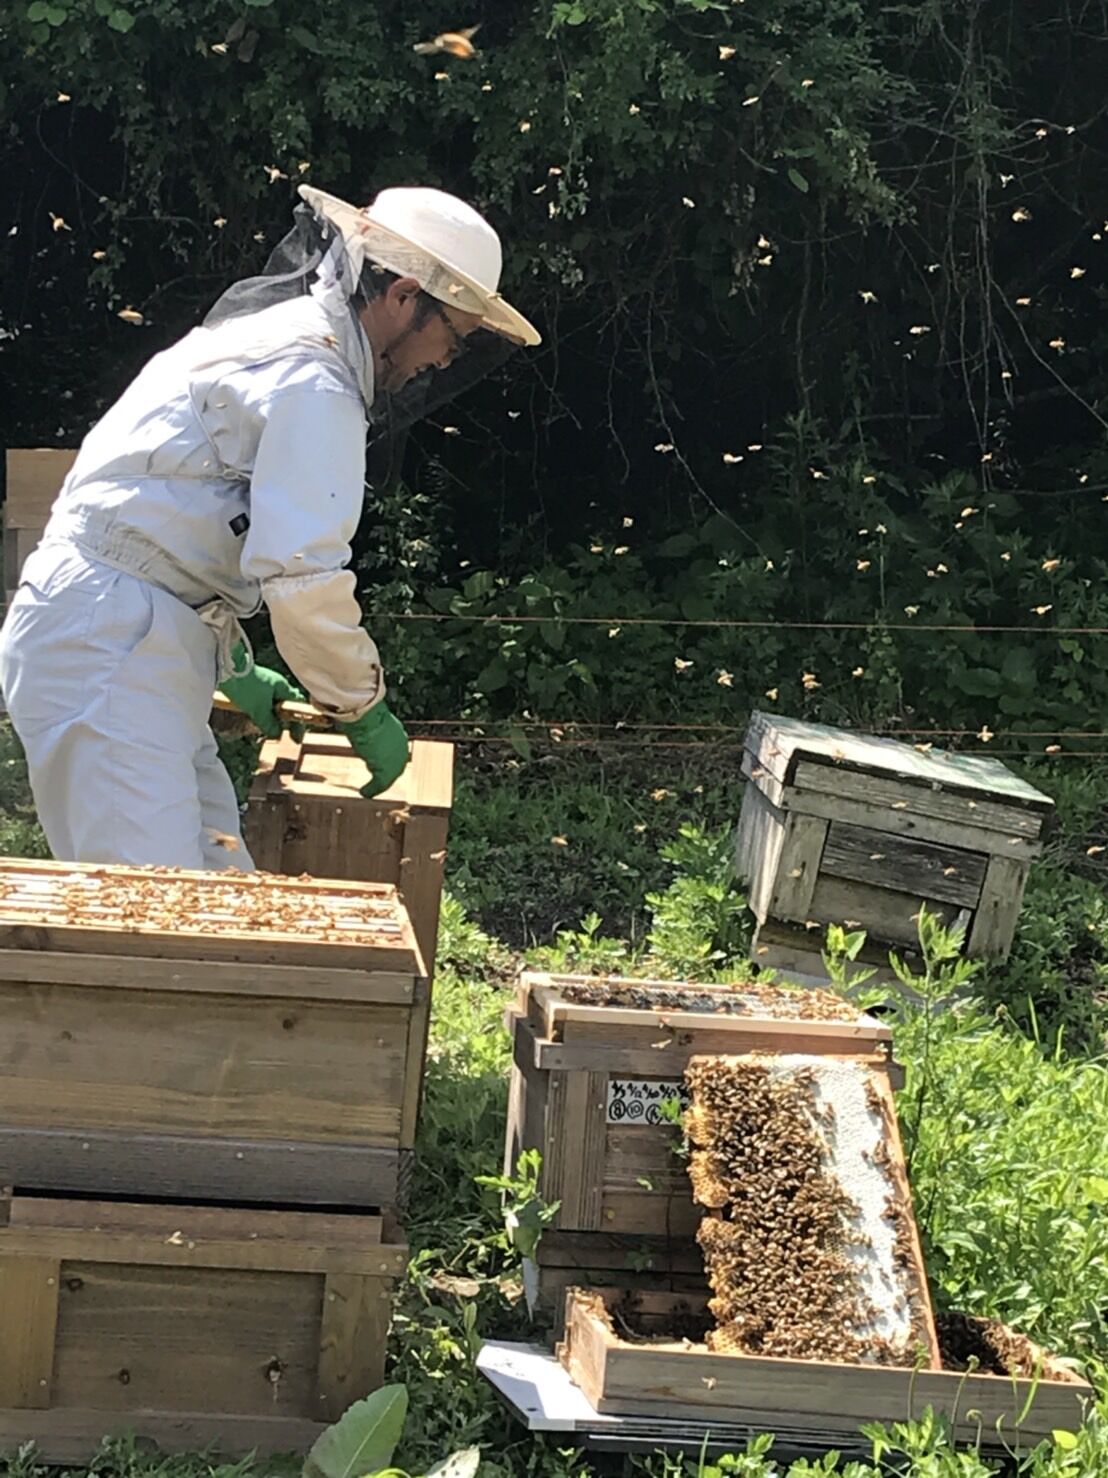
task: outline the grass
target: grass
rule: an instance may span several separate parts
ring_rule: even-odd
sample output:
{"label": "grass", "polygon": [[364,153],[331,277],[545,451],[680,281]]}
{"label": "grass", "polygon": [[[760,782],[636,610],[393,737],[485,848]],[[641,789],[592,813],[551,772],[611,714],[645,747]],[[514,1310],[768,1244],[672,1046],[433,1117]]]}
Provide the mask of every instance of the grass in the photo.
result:
{"label": "grass", "polygon": [[[391,1377],[408,1383],[412,1407],[399,1464],[417,1474],[451,1450],[475,1443],[483,1448],[482,1478],[558,1478],[619,1470],[621,1460],[588,1458],[521,1435],[472,1368],[482,1338],[529,1336],[514,1256],[502,1230],[497,1192],[476,1182],[500,1170],[510,1050],[501,1018],[513,972],[523,957],[552,967],[642,969],[712,978],[736,969],[747,943],[745,917],[729,874],[729,829],[737,810],[737,778],[696,758],[602,761],[592,753],[567,751],[532,762],[466,755],[458,790],[418,1161],[409,1220],[413,1264],[396,1306]],[[1034,778],[1058,800],[1062,826],[1049,854],[1033,871],[1013,959],[983,978],[976,1001],[932,1015],[910,1014],[897,1029],[897,1053],[909,1070],[900,1105],[913,1156],[913,1182],[936,1302],[1003,1317],[1063,1353],[1108,1364],[1108,1079],[1103,1058],[1108,1022],[1108,907],[1094,847],[1103,845],[1105,774],[1084,770],[1078,779],[1040,766]],[[765,1478],[833,1473],[842,1478],[974,1478],[1000,1470],[918,1426],[869,1438],[877,1457],[856,1466],[774,1465],[771,1451],[752,1450],[706,1470]],[[1085,1427],[1008,1466],[1030,1478],[1087,1478],[1108,1473],[1108,1414],[1093,1412]],[[116,1443],[93,1468],[107,1478],[237,1478],[274,1471],[271,1465],[214,1465],[201,1458],[161,1459]],[[14,852],[42,851],[15,745],[0,729],[0,848]],[[659,1457],[627,1459],[629,1468],[660,1478],[696,1471]],[[8,1463],[10,1478],[37,1478],[32,1455]]]}

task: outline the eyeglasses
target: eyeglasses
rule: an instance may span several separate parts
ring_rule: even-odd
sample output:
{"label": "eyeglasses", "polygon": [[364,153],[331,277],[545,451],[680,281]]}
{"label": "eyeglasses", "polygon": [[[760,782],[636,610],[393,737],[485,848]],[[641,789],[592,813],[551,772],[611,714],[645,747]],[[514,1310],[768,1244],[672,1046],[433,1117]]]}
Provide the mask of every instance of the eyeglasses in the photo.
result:
{"label": "eyeglasses", "polygon": [[450,335],[449,362],[454,363],[465,353],[467,347],[465,338],[458,330],[447,313],[444,306],[436,299],[426,292],[424,296],[431,306],[435,313],[445,325]]}

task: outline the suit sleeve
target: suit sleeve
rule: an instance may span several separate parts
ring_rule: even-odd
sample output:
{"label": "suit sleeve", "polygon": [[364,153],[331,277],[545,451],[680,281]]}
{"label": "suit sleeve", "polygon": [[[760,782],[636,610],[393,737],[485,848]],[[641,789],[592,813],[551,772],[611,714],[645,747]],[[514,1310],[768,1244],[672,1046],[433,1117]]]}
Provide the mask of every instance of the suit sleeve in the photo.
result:
{"label": "suit sleeve", "polygon": [[344,722],[359,717],[384,697],[385,685],[377,647],[361,624],[362,614],[355,596],[356,580],[350,569],[351,541],[361,516],[364,495],[366,424],[361,402],[341,392],[306,385],[276,394],[266,406],[251,479],[250,525],[242,553],[243,574],[259,581],[279,651],[315,704]]}

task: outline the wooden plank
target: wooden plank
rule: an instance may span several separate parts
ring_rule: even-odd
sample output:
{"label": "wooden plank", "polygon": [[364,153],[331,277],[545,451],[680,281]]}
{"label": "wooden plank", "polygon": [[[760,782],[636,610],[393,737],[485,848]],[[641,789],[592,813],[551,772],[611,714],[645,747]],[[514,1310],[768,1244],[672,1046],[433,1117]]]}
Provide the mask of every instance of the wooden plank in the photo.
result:
{"label": "wooden plank", "polygon": [[873,806],[907,810],[912,814],[1035,840],[1039,838],[1044,818],[1041,812],[1010,805],[1003,805],[962,792],[911,783],[908,779],[882,776],[835,766],[802,761],[795,767],[794,788],[857,800]]}
{"label": "wooden plank", "polygon": [[[537,1261],[542,1267],[563,1268],[572,1271],[597,1271],[630,1272],[637,1268],[659,1274],[682,1273],[698,1277],[702,1291],[706,1288],[702,1256],[693,1240],[671,1240],[663,1235],[641,1236],[626,1233],[562,1231],[552,1227],[544,1231],[537,1252]],[[588,1278],[578,1277],[578,1283],[588,1283]]]}
{"label": "wooden plank", "polygon": [[980,900],[968,938],[966,953],[971,956],[1006,959],[1010,951],[1018,920],[1028,873],[1027,865],[1011,858],[992,857],[989,861],[982,888]]}
{"label": "wooden plank", "polygon": [[312,966],[324,963],[339,967],[419,973],[421,968],[414,942],[394,944],[351,944],[338,940],[291,941],[287,936],[260,931],[249,937],[194,933],[171,934],[158,931],[128,932],[123,928],[38,922],[37,918],[24,922],[11,922],[10,910],[0,902],[7,918],[0,914],[0,949],[20,949],[81,954],[117,951],[122,955],[138,955],[175,960],[181,959],[246,962],[272,965],[287,964]]}
{"label": "wooden plank", "polygon": [[603,1072],[551,1073],[548,1095],[544,1167],[549,1188],[544,1195],[561,1203],[555,1224],[561,1228],[599,1229],[601,1225],[601,1186],[603,1175],[607,1074]]}
{"label": "wooden plank", "polygon": [[80,1258],[65,1262],[62,1271],[53,1405],[60,1408],[90,1404],[104,1412],[146,1410],[232,1411],[242,1415],[314,1416],[323,1282],[322,1276],[284,1276],[270,1271],[173,1268],[133,1264],[125,1251],[119,1262],[87,1258],[82,1247]]}
{"label": "wooden plank", "polygon": [[317,1411],[324,1420],[337,1421],[348,1407],[382,1384],[391,1308],[391,1285],[381,1278],[332,1274],[325,1278],[318,1367]]}
{"label": "wooden plank", "polygon": [[389,1004],[409,1004],[415,996],[417,976],[393,971],[374,971],[330,968],[322,966],[263,965],[213,961],[173,960],[132,956],[84,954],[76,961],[72,952],[52,952],[0,949],[0,981],[39,984],[74,984],[111,989],[222,995]]}
{"label": "wooden plank", "polygon": [[142,1133],[128,1130],[17,1128],[0,1123],[0,1182],[18,1189],[219,1200],[248,1202],[271,1200],[278,1189],[283,1202],[365,1208],[393,1205],[398,1197],[398,1149],[366,1145],[279,1140],[260,1140]]}
{"label": "wooden plank", "polygon": [[781,1030],[788,1023],[750,1022],[746,1030],[725,1033],[705,1030],[692,1037],[656,1030],[649,1045],[621,1046],[619,1028],[611,1028],[608,1037],[567,1044],[536,1037],[531,1022],[517,1017],[514,1029],[514,1058],[521,1071],[534,1070],[544,1073],[566,1071],[595,1071],[639,1077],[668,1076],[681,1071],[689,1058],[699,1052],[773,1051],[870,1055],[892,1040],[891,1030],[883,1026],[848,1028],[838,1032],[831,1023],[825,1031],[820,1023],[794,1023],[808,1029],[795,1031]]}
{"label": "wooden plank", "polygon": [[[167,1216],[167,1232],[159,1243],[148,1234],[89,1230],[81,1233],[80,1257],[88,1263],[140,1263],[152,1267],[236,1270],[283,1273],[343,1273],[400,1276],[407,1262],[407,1249],[386,1244],[370,1248],[318,1246],[295,1242],[248,1243],[235,1239],[175,1240],[180,1227],[168,1225],[175,1219]],[[0,1255],[65,1259],[73,1253],[73,1228],[35,1227],[12,1227],[0,1230]]]}
{"label": "wooden plank", "polygon": [[118,1232],[134,1238],[146,1237],[155,1245],[161,1245],[169,1223],[188,1240],[229,1242],[238,1239],[252,1246],[260,1241],[283,1244],[298,1243],[310,1246],[352,1246],[363,1250],[382,1242],[386,1223],[382,1215],[280,1210],[244,1206],[170,1205],[155,1201],[123,1201],[55,1196],[22,1195],[17,1192],[9,1197],[8,1227],[51,1227],[77,1231]]}
{"label": "wooden plank", "polygon": [[433,977],[436,953],[442,890],[447,849],[448,816],[439,814],[411,814],[403,829],[403,855],[399,858],[398,891],[408,911],[424,963],[424,973]]}
{"label": "wooden plank", "polygon": [[634,1191],[604,1192],[601,1203],[602,1224],[614,1231],[635,1232],[641,1235],[653,1235],[694,1238],[702,1216],[693,1203],[687,1189],[684,1193],[641,1187]]}
{"label": "wooden plank", "polygon": [[893,1185],[896,1198],[908,1214],[901,1221],[903,1251],[915,1282],[915,1304],[918,1323],[922,1325],[923,1342],[929,1354],[931,1370],[942,1370],[942,1357],[929,1292],[926,1264],[914,1210],[914,1203],[905,1160],[892,1088],[887,1078],[876,1074],[870,1079],[876,1105],[884,1124],[884,1142],[887,1153],[886,1169]]}
{"label": "wooden plank", "polygon": [[6,455],[5,521],[8,527],[41,532],[48,520],[52,506],[77,455],[73,449],[10,449]]}
{"label": "wooden plank", "polygon": [[37,1461],[57,1465],[72,1464],[87,1465],[99,1451],[105,1437],[144,1439],[167,1453],[211,1452],[226,1457],[238,1457],[256,1453],[267,1456],[291,1453],[306,1454],[327,1424],[289,1416],[240,1416],[211,1412],[102,1411],[83,1406],[45,1412],[0,1408],[0,1450],[15,1450],[27,1441],[34,1444]]}
{"label": "wooden plank", "polygon": [[[681,982],[627,981],[615,977],[603,983],[585,978],[581,983],[648,988],[655,985],[673,991],[689,990],[713,1002],[713,1009],[685,1010],[670,1008],[648,1009],[631,1006],[585,1005],[565,1001],[558,995],[559,982],[532,984],[531,997],[544,1012],[547,1038],[569,1045],[614,1037],[618,1041],[646,1043],[656,1037],[705,1031],[728,1037],[765,1029],[789,1035],[801,1035],[812,1031],[853,1040],[868,1033],[878,1040],[886,1029],[860,1011],[851,1019],[813,1020],[809,1017],[787,1018],[760,1014],[756,985],[744,996],[743,987],[689,986]],[[737,1012],[715,1011],[714,1002],[724,1005],[742,1002],[744,1009]],[[797,1011],[810,1009],[809,1000],[802,993],[797,996]]]}
{"label": "wooden plank", "polygon": [[827,821],[791,811],[787,816],[783,840],[774,875],[770,883],[770,896],[767,913],[776,917],[806,917],[817,882],[828,825]]}
{"label": "wooden plank", "polygon": [[808,917],[822,925],[834,923],[850,927],[862,926],[873,940],[910,948],[918,948],[918,917],[922,903],[947,926],[954,921],[959,912],[955,905],[886,888],[878,888],[831,877],[820,877],[811,901]]}
{"label": "wooden plank", "polygon": [[57,1259],[46,1256],[13,1257],[0,1255],[0,1407],[48,1408],[52,1398],[60,1265]]}
{"label": "wooden plank", "polygon": [[914,813],[906,809],[895,809],[890,805],[878,805],[841,795],[793,788],[787,792],[786,803],[789,809],[879,831],[991,855],[1013,856],[1028,862],[1042,852],[1042,842],[1022,835],[1010,834],[978,826],[968,821],[964,824]]}
{"label": "wooden plank", "polygon": [[1080,1424],[1080,1405],[1092,1392],[1082,1381],[1040,1381],[1034,1389],[1031,1381],[992,1376],[766,1358],[709,1352],[699,1345],[623,1343],[611,1332],[593,1308],[597,1296],[612,1305],[623,1296],[621,1289],[578,1291],[567,1296],[566,1338],[558,1354],[598,1411],[631,1415],[681,1417],[704,1421],[748,1421],[783,1436],[812,1422],[828,1433],[852,1433],[862,1421],[898,1421],[920,1416],[928,1405],[950,1416],[957,1414],[960,1441],[997,1427],[1014,1439],[1018,1418],[1033,1395],[1024,1434],[1046,1435],[1053,1427],[1073,1428]]}
{"label": "wooden plank", "polygon": [[667,1238],[694,1237],[702,1215],[693,1202],[685,1161],[676,1153],[680,1132],[670,1125],[607,1125],[603,1171],[601,1223],[606,1230]]}
{"label": "wooden plank", "polygon": [[430,980],[421,980],[419,984],[419,994],[409,1014],[402,1094],[400,1106],[399,1144],[405,1148],[413,1148],[415,1143],[424,1072],[430,1013]]}
{"label": "wooden plank", "polygon": [[282,1002],[267,1006],[247,998],[184,997],[167,992],[132,992],[64,986],[27,987],[0,982],[0,1123],[13,1127],[221,1136],[238,1139],[353,1143],[395,1147],[399,1140],[407,1063],[410,1009],[399,1006],[362,1007],[342,1002]]}
{"label": "wooden plank", "polygon": [[785,814],[767,799],[755,783],[744,787],[736,844],[736,873],[747,882],[748,906],[757,918],[762,918],[767,910],[784,838]]}
{"label": "wooden plank", "polygon": [[789,717],[754,712],[743,744],[756,760],[784,784],[801,783],[794,778],[802,764],[817,764],[834,773],[893,777],[895,781],[990,798],[1009,808],[1029,808],[1044,816],[1054,808],[1050,798],[1013,774],[1000,761],[986,756],[931,749],[924,752],[900,740],[803,722]]}
{"label": "wooden plank", "polygon": [[[941,847],[915,839],[910,840],[884,832],[830,822],[820,870],[830,876],[885,887],[892,886],[901,891],[939,900],[974,909],[980,895],[987,859],[985,855],[950,847]],[[780,917],[799,917],[772,910]]]}

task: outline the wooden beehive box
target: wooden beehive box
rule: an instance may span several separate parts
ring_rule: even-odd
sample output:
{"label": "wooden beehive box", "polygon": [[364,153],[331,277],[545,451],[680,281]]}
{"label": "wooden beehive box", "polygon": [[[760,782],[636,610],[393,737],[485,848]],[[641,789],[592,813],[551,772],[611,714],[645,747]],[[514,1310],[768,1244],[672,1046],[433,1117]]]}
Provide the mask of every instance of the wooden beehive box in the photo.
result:
{"label": "wooden beehive box", "polygon": [[3,516],[4,587],[6,600],[10,600],[17,586],[24,561],[41,539],[52,506],[76,456],[74,450],[40,449],[8,450],[6,457],[6,482]]}
{"label": "wooden beehive box", "polygon": [[396,1205],[405,1160],[414,1143],[429,999],[427,978],[405,910],[391,886],[302,881],[235,872],[189,872],[0,859],[0,1186],[70,1192],[369,1207]]}
{"label": "wooden beehive box", "polygon": [[275,873],[390,883],[398,888],[408,910],[429,974],[433,968],[453,786],[453,745],[417,739],[412,745],[410,764],[394,786],[370,801],[358,793],[369,777],[365,766],[342,735],[312,732],[299,742],[287,734],[263,746],[245,817],[244,836],[257,867]]}
{"label": "wooden beehive box", "polygon": [[214,1444],[223,1453],[304,1451],[347,1406],[381,1384],[393,1288],[406,1266],[407,1250],[386,1217],[90,1201],[16,1195],[0,1199],[0,1451],[34,1441],[41,1460],[86,1463],[106,1435],[146,1437],[169,1451],[202,1450]]}
{"label": "wooden beehive box", "polygon": [[619,1281],[670,1279],[673,1287],[703,1286],[702,1264],[692,1239],[700,1221],[678,1146],[682,1131],[665,1117],[664,1104],[685,1101],[683,1073],[697,1053],[808,1052],[861,1057],[893,1072],[890,1030],[831,994],[754,985],[708,986],[524,972],[507,1022],[514,1038],[505,1167],[510,1175],[522,1150],[538,1149],[542,1154],[541,1196],[561,1208],[538,1247],[535,1302],[549,1308],[568,1282]]}
{"label": "wooden beehive box", "polygon": [[1010,950],[1030,862],[1040,852],[1053,811],[1052,801],[991,758],[934,751],[923,753],[905,743],[754,713],[745,740],[743,771],[747,777],[737,838],[736,866],[748,885],[750,906],[758,921],[754,958],[759,963],[824,978],[820,953],[826,926],[833,923],[867,931],[867,956],[886,965],[888,946],[910,951],[917,945],[917,917],[921,902],[948,923],[964,923],[967,954],[1002,960]]}
{"label": "wooden beehive box", "polygon": [[649,1418],[673,1418],[710,1426],[741,1424],[776,1432],[781,1438],[854,1437],[863,1421],[899,1422],[923,1416],[928,1406],[952,1420],[958,1441],[1028,1449],[1057,1429],[1072,1430],[1081,1423],[1084,1403],[1093,1400],[1092,1387],[1017,1335],[1028,1361],[1027,1374],[966,1374],[964,1370],[916,1370],[857,1364],[761,1357],[711,1351],[697,1337],[709,1324],[702,1304],[687,1295],[576,1288],[568,1292],[559,1358],[597,1412]]}

